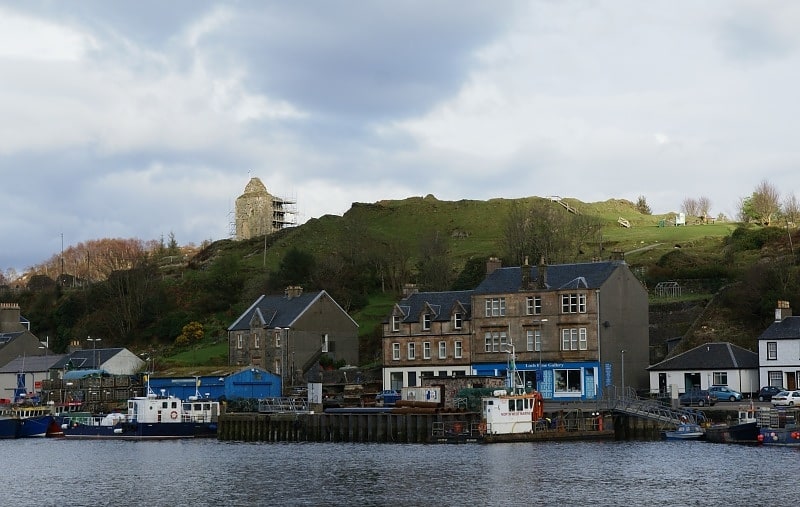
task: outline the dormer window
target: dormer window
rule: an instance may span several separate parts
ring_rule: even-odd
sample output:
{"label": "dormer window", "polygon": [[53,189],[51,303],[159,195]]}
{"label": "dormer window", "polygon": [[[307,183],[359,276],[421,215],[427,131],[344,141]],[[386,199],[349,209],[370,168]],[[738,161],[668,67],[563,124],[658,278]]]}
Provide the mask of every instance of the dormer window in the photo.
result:
{"label": "dormer window", "polygon": [[423,314],[422,319],[422,329],[425,330],[430,330],[431,328],[431,324],[432,318],[431,314]]}
{"label": "dormer window", "polygon": [[393,315],[391,319],[391,330],[394,332],[398,332],[400,329],[401,316]]}
{"label": "dormer window", "polygon": [[453,329],[458,330],[462,329],[463,323],[463,317],[462,313],[458,312],[457,312],[453,314]]}

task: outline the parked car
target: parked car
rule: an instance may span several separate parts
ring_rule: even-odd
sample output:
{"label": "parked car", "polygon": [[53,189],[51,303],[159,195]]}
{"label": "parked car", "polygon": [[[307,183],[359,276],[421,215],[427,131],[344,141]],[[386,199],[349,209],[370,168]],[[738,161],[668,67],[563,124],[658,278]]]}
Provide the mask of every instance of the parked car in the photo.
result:
{"label": "parked car", "polygon": [[774,406],[791,406],[800,405],[800,391],[781,391],[773,396],[771,401]]}
{"label": "parked car", "polygon": [[716,385],[710,387],[708,391],[717,398],[718,401],[729,401],[733,402],[742,400],[743,396],[740,392],[734,390],[726,386]]}
{"label": "parked car", "polygon": [[401,393],[396,390],[384,390],[379,393],[375,396],[376,405],[381,406],[390,406],[395,405],[396,402],[401,399]]}
{"label": "parked car", "polygon": [[760,401],[771,401],[772,397],[785,389],[781,387],[771,386],[763,386],[759,391],[756,398]]}
{"label": "parked car", "polygon": [[681,394],[679,397],[679,401],[680,405],[685,405],[712,406],[717,402],[717,398],[711,394],[710,394],[708,390],[694,390]]}

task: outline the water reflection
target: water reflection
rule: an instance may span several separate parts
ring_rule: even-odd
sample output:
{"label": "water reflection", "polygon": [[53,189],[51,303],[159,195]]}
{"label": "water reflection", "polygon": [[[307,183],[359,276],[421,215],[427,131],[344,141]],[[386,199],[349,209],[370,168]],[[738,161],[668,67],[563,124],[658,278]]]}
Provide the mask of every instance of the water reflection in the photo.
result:
{"label": "water reflection", "polygon": [[764,477],[786,476],[797,465],[798,449],[687,442],[604,442],[526,443],[483,445],[419,445],[314,443],[291,444],[235,443],[210,440],[162,442],[97,442],[38,439],[0,442],[7,487],[0,489],[1,505],[148,505],[467,505],[663,505],[713,505],[778,504],[795,500],[796,491],[773,487]]}

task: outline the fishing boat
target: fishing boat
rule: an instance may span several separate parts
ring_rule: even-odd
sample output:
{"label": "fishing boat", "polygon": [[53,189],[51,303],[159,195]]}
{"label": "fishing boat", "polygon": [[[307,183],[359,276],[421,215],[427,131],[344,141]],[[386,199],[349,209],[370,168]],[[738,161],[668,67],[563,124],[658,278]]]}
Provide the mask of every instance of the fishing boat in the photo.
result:
{"label": "fishing boat", "polygon": [[216,435],[219,402],[198,398],[185,402],[175,396],[157,395],[150,389],[148,381],[147,395],[127,400],[127,413],[116,413],[88,416],[80,414],[68,414],[58,417],[63,437],[70,439],[118,439],[141,440],[177,439]]}
{"label": "fishing boat", "polygon": [[700,425],[693,423],[686,422],[678,424],[674,430],[664,432],[665,438],[669,440],[695,440],[703,438],[705,434],[704,430]]}
{"label": "fishing boat", "polygon": [[748,406],[739,407],[737,421],[731,424],[716,424],[706,428],[706,439],[711,442],[720,443],[754,443],[758,442],[759,429],[758,424],[758,411],[752,403]]}
{"label": "fishing boat", "polygon": [[20,420],[19,438],[44,437],[53,432],[56,425],[53,408],[48,406],[37,405],[35,406],[17,406],[10,409],[9,413]]}

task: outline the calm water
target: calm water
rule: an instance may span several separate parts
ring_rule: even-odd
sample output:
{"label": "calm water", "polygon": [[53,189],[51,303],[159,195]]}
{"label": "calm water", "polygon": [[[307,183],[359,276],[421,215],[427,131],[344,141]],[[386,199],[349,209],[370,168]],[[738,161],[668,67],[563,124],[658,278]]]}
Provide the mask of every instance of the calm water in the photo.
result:
{"label": "calm water", "polygon": [[485,505],[633,506],[644,505],[774,505],[795,503],[800,489],[791,478],[778,488],[773,477],[793,477],[800,461],[799,449],[715,444],[703,442],[609,442],[424,445],[313,443],[289,444],[239,443],[198,440],[159,442],[95,442],[49,439],[0,441],[0,453],[4,480],[0,489],[0,506],[125,506],[366,505],[440,506]]}

